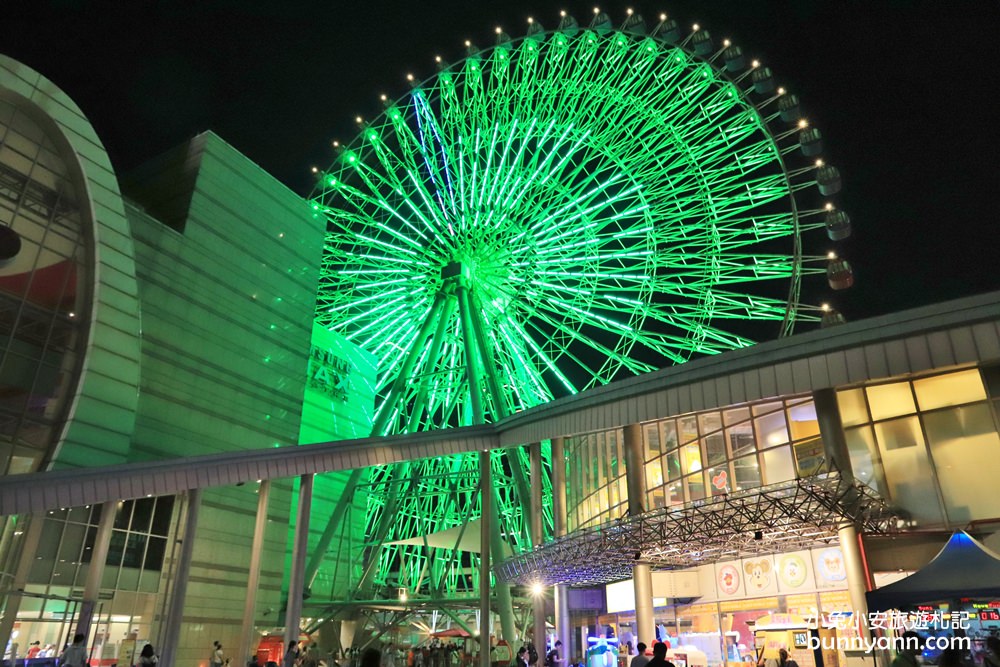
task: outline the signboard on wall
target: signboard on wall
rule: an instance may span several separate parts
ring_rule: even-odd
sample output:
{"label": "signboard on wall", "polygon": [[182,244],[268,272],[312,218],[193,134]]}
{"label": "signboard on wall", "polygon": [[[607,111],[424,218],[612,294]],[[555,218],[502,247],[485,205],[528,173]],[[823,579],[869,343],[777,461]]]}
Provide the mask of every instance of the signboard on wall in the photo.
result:
{"label": "signboard on wall", "polygon": [[842,550],[838,547],[829,547],[822,549],[817,549],[812,551],[815,571],[816,588],[821,589],[845,588],[847,575]]}
{"label": "signboard on wall", "polygon": [[796,592],[813,589],[815,584],[813,574],[812,559],[809,551],[799,551],[776,555],[774,559],[777,580],[779,591],[783,593]]}
{"label": "signboard on wall", "polygon": [[742,560],[741,567],[746,594],[751,597],[757,597],[763,595],[772,595],[778,592],[777,578],[773,556],[759,556]]}
{"label": "signboard on wall", "polygon": [[376,372],[375,356],[348,342],[345,338],[314,323],[313,327],[299,440],[301,445],[336,440],[370,437],[373,419]]}
{"label": "signboard on wall", "polygon": [[715,579],[717,592],[720,599],[736,597],[745,597],[741,564],[738,560],[729,562],[719,563],[715,565]]}

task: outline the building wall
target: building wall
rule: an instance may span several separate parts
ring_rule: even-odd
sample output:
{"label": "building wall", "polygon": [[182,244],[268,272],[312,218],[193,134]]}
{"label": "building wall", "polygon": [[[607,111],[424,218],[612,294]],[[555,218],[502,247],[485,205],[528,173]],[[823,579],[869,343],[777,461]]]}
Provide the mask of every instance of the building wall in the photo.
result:
{"label": "building wall", "polygon": [[69,97],[31,68],[0,55],[0,98],[24,111],[42,129],[53,150],[65,164],[80,217],[81,232],[86,239],[86,256],[79,258],[88,268],[80,274],[84,310],[73,315],[83,323],[78,348],[73,350],[73,358],[66,360],[68,373],[67,388],[72,399],[55,421],[56,427],[37,445],[45,451],[41,457],[25,453],[31,470],[40,465],[52,468],[115,464],[127,460],[136,404],[139,373],[139,308],[131,234],[125,217],[117,180],[104,147],[86,117]]}
{"label": "building wall", "polygon": [[[298,441],[323,229],[318,229],[306,203],[212,133],[204,133],[126,180],[128,192],[144,198],[126,208],[136,241],[137,272],[143,306],[142,380],[130,460],[143,460],[295,445]],[[241,628],[256,509],[256,483],[204,492],[177,658],[182,663],[208,662],[212,640],[220,640],[228,650],[235,651]],[[281,624],[282,589],[292,482],[283,480],[272,486],[257,609],[258,626],[264,630]],[[150,211],[164,216],[163,222],[141,208],[148,197]],[[170,556],[162,571],[169,573],[174,562]],[[171,584],[166,575],[160,590]]]}

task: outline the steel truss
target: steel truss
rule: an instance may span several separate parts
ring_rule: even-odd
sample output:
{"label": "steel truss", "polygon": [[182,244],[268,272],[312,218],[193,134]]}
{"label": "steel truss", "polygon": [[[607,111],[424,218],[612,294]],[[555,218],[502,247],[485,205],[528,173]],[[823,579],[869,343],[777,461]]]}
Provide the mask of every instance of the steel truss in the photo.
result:
{"label": "steel truss", "polygon": [[792,481],[691,503],[678,507],[662,508],[583,530],[507,560],[495,566],[494,573],[500,581],[529,584],[583,584],[604,583],[629,578],[636,562],[650,563],[654,568],[675,569],[744,556],[784,552],[836,541],[838,528],[852,524],[869,533],[885,534],[894,530],[896,515],[883,499],[867,485],[834,471],[817,474]]}

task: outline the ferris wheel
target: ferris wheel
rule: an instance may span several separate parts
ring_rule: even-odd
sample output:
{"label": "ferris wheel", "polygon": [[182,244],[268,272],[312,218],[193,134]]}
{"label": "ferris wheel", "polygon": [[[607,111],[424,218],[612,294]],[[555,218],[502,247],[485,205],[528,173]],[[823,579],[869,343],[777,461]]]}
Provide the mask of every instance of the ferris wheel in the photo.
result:
{"label": "ferris wheel", "polygon": [[312,206],[328,223],[316,320],[378,357],[376,435],[486,422],[617,378],[752,344],[751,331],[784,336],[797,321],[824,319],[824,310],[799,302],[801,280],[810,274],[826,274],[830,287],[842,290],[854,281],[849,263],[826,253],[829,243],[850,235],[850,219],[827,198],[841,190],[838,170],[820,160],[822,137],[801,115],[797,97],[777,85],[772,71],[726,40],[719,43],[697,25],[688,33],[664,15],[653,25],[631,11],[618,28],[599,10],[585,26],[564,13],[554,31],[530,19],[526,36],[514,40],[498,27],[493,47],[481,49],[467,41],[464,57],[452,65],[437,57],[437,73],[421,81],[409,75],[410,92],[395,101],[383,96],[384,111],[371,121],[358,118],[358,137],[337,149],[336,162],[320,175]]}

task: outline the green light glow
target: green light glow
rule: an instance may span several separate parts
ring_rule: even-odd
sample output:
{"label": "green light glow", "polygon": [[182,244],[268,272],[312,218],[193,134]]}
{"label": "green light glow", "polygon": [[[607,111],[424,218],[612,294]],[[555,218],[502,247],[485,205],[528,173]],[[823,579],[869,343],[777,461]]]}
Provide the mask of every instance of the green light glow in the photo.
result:
{"label": "green light glow", "polygon": [[[314,198],[329,221],[316,321],[379,357],[376,387],[379,433],[409,432],[489,421],[629,375],[748,345],[752,342],[727,328],[735,321],[764,320],[780,325],[800,319],[797,284],[803,273],[816,272],[799,254],[799,220],[780,150],[759,111],[720,67],[650,37],[582,30],[576,34],[538,34],[482,52],[436,74],[372,121],[328,172]],[[476,588],[453,554],[433,561],[424,547],[386,544],[459,525],[478,514],[474,484],[452,503],[441,478],[458,473],[474,476],[476,456],[413,463],[418,481],[408,482],[385,471],[374,475],[370,508],[374,524],[389,507],[400,516],[380,541],[378,584],[412,590],[434,585],[450,591]],[[518,479],[528,467],[520,450],[493,458],[500,513],[513,548],[527,548]],[[398,501],[404,482],[424,490]]]}

